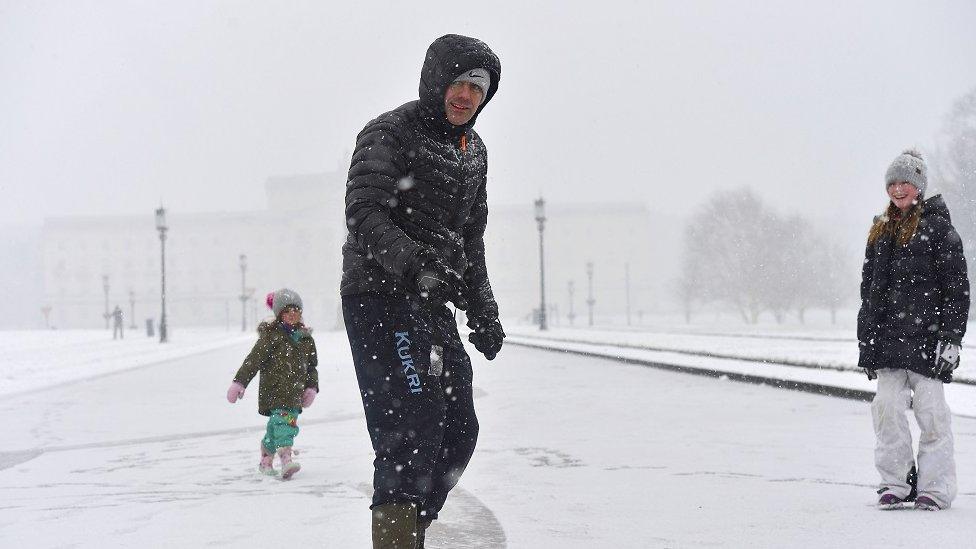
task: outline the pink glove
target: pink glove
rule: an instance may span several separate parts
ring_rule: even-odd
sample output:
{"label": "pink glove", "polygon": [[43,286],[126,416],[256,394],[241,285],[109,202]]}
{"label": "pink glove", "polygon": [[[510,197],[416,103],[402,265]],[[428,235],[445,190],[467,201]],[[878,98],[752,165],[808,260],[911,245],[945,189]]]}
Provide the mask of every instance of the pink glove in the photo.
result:
{"label": "pink glove", "polygon": [[307,408],[312,405],[317,394],[318,390],[312,387],[305,388],[302,399],[302,404],[303,408]]}
{"label": "pink glove", "polygon": [[233,404],[239,399],[243,398],[245,387],[235,380],[230,386],[227,392],[227,401]]}

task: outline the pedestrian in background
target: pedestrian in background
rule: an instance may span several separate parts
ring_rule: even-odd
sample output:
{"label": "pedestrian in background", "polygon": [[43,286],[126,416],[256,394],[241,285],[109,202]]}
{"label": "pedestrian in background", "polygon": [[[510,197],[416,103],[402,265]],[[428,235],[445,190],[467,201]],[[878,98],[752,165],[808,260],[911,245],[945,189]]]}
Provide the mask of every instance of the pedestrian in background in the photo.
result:
{"label": "pedestrian in background", "polygon": [[113,321],[113,339],[124,339],[124,322],[123,313],[120,307],[117,305],[111,314]]}

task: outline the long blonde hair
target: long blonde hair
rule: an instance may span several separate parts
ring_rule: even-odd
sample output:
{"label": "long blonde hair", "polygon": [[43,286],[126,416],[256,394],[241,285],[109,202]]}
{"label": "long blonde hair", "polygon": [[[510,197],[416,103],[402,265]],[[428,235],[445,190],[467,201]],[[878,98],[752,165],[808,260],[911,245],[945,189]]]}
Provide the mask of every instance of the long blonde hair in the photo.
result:
{"label": "long blonde hair", "polygon": [[871,227],[868,238],[868,244],[874,244],[881,236],[889,236],[899,245],[904,246],[911,240],[917,229],[923,209],[921,200],[904,213],[890,201],[886,210]]}

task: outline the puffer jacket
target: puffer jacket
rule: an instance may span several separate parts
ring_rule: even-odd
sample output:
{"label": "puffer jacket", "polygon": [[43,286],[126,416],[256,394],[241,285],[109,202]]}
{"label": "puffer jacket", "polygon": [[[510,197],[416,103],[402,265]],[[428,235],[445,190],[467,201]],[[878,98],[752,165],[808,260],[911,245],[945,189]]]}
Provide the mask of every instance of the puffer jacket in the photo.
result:
{"label": "puffer jacket", "polygon": [[317,355],[315,343],[308,329],[302,326],[297,326],[294,337],[283,328],[281,321],[263,322],[258,327],[259,338],[235,375],[234,380],[246,387],[259,371],[260,375],[258,395],[259,414],[268,416],[274,408],[292,408],[301,410],[304,389],[310,387],[318,390]]}
{"label": "puffer jacket", "polygon": [[[343,246],[343,270],[340,293],[345,296],[371,292],[389,294],[417,294],[413,278],[425,261],[436,256],[464,276],[469,289],[469,315],[495,319],[498,315],[485,264],[484,234],[488,213],[486,193],[487,150],[472,125],[497,91],[501,71],[498,57],[480,40],[457,35],[446,35],[434,41],[427,52],[420,79],[419,98],[370,121],[358,136],[348,176],[345,207],[349,237]],[[445,90],[459,73],[481,67],[491,73],[491,85],[474,117],[462,127],[448,123],[444,107]]]}
{"label": "puffer jacket", "polygon": [[[917,231],[905,246],[899,245],[888,236],[882,236],[867,246],[862,273],[861,306],[858,317],[858,338],[861,348],[860,367],[869,369],[903,368],[934,378],[935,351],[938,340],[960,344],[965,333],[970,303],[967,270],[961,239],[952,225],[947,207],[941,195],[937,195],[921,203],[922,212]],[[945,373],[939,378],[950,383],[952,374]]]}

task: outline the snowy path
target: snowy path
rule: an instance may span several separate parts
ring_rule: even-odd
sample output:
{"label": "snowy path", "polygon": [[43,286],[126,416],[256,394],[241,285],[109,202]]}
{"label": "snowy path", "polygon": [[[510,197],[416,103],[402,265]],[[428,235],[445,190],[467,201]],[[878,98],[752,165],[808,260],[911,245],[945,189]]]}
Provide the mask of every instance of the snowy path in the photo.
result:
{"label": "snowy path", "polygon": [[[976,420],[955,418],[960,494],[953,509],[942,513],[880,512],[874,508],[873,435],[866,403],[644,368],[612,361],[509,346],[490,364],[474,354],[481,435],[475,458],[430,535],[429,547],[589,548],[594,547],[820,547],[832,545],[914,547],[922,540],[943,547],[965,547],[976,532]],[[342,548],[368,547],[368,484],[371,474],[371,454],[343,333],[316,333],[322,359],[323,394],[302,418],[298,445],[303,471],[290,483],[257,476],[253,469],[263,423],[256,413],[254,388],[234,407],[222,399],[229,379],[248,348],[244,344],[120,373],[3,399],[6,468],[0,469],[0,547],[164,547],[313,545]]]}
{"label": "snowy path", "polygon": [[128,331],[128,336],[120,340],[112,340],[108,330],[58,330],[0,331],[0,396],[17,394],[142,367],[252,340],[252,335],[215,328],[178,328],[170,330],[168,343],[160,345],[157,338],[149,338],[136,330]]}
{"label": "snowy path", "polygon": [[[103,539],[113,540],[109,546],[140,546],[147,539],[153,547],[191,547],[209,545],[265,546],[286,541],[301,543],[320,538],[326,547],[368,547],[368,495],[372,457],[344,334],[317,334],[320,346],[326,345],[320,370],[323,394],[301,418],[302,432],[297,446],[304,469],[293,482],[285,483],[257,475],[253,468],[264,421],[256,412],[256,385],[249,388],[242,403],[232,406],[223,399],[227,384],[250,346],[250,342],[108,375],[102,375],[6,397],[0,404],[0,413],[17,420],[5,427],[7,443],[0,455],[0,546],[51,547],[104,547]],[[504,547],[504,531],[478,498],[461,488],[457,493],[454,519],[448,512],[430,534],[453,541],[451,547]],[[466,523],[481,525],[474,540]],[[294,532],[278,531],[283,521]],[[244,537],[232,535],[235,530],[247,533]]]}

